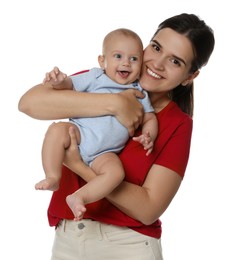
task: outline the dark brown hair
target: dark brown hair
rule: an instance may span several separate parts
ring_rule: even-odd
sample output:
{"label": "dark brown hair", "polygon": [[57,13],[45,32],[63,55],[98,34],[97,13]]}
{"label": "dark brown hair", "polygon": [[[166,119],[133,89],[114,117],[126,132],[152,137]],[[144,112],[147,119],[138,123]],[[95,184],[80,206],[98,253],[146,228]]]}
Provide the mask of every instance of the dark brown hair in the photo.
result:
{"label": "dark brown hair", "polygon": [[[214,34],[212,29],[202,20],[197,16],[193,14],[181,13],[183,14],[177,15],[167,19],[160,24],[154,36],[161,30],[164,28],[170,28],[175,31],[186,36],[190,41],[192,45],[194,53],[194,58],[191,65],[190,73],[194,73],[202,67],[206,65],[213,51],[215,43]],[[193,83],[192,83],[185,86],[180,85],[175,88],[171,90],[169,94],[172,100],[176,102],[183,111],[193,117],[194,100],[193,91]]]}

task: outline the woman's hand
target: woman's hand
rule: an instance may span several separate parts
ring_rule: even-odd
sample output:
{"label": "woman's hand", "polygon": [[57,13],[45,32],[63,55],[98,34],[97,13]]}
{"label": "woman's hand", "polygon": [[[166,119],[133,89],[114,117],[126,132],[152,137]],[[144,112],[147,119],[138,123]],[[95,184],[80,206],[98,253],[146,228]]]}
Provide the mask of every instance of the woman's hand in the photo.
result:
{"label": "woman's hand", "polygon": [[66,89],[57,91],[49,82],[44,85],[40,84],[35,86],[30,89],[19,99],[18,110],[34,118],[42,120],[55,120],[73,117],[92,117],[108,115],[115,116],[128,130],[130,136],[134,136],[134,132],[143,120],[143,107],[137,99],[145,97],[142,93],[136,90],[127,90],[117,94],[92,93],[80,92]]}
{"label": "woman's hand", "polygon": [[64,165],[66,166],[73,171],[78,174],[78,165],[82,163],[83,163],[78,148],[77,138],[76,136],[75,129],[72,127],[70,127],[69,130],[70,142],[70,146],[66,149],[64,161]]}
{"label": "woman's hand", "polygon": [[96,175],[92,169],[87,165],[84,163],[79,152],[78,147],[77,138],[75,133],[75,129],[72,127],[70,127],[69,130],[70,142],[70,146],[66,150],[64,161],[64,165],[66,166],[87,182],[89,181],[96,176]]}
{"label": "woman's hand", "polygon": [[143,94],[139,91],[130,89],[117,94],[117,100],[118,104],[116,104],[114,113],[113,114],[117,119],[122,124],[127,128],[130,135],[131,136],[133,136],[135,131],[141,123],[143,119],[143,115],[144,113],[142,104],[136,99],[139,98],[144,98],[144,94]]}

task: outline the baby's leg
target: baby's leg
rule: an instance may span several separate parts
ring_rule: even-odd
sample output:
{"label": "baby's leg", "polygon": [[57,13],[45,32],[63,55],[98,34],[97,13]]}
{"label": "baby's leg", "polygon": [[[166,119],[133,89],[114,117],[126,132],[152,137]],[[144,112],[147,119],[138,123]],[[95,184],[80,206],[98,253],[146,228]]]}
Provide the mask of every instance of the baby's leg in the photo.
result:
{"label": "baby's leg", "polygon": [[92,164],[92,168],[97,176],[90,181],[84,186],[66,198],[67,203],[71,209],[75,217],[75,220],[81,220],[86,210],[85,205],[96,201],[101,199],[105,197],[115,188],[121,183],[124,178],[124,171],[123,166],[119,158],[116,154],[112,153],[106,153],[99,156],[94,160]]}
{"label": "baby's leg", "polygon": [[65,155],[65,150],[69,147],[70,143],[69,129],[71,126],[76,128],[77,137],[79,142],[80,138],[78,128],[74,125],[68,122],[61,122],[57,123],[53,123],[48,129],[44,139],[42,150],[42,162],[46,177],[46,178],[42,180],[35,185],[35,189],[42,190],[49,190],[56,191],[59,187],[59,183],[61,176],[61,171],[63,162]]}

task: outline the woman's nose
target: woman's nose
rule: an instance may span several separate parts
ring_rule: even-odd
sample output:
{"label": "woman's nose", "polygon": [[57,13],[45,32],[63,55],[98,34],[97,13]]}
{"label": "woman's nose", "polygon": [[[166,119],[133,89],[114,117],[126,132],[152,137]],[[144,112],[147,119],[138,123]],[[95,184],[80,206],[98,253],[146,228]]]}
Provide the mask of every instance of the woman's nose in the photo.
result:
{"label": "woman's nose", "polygon": [[162,70],[164,69],[164,65],[165,61],[164,58],[159,57],[158,59],[155,59],[154,64],[155,69]]}

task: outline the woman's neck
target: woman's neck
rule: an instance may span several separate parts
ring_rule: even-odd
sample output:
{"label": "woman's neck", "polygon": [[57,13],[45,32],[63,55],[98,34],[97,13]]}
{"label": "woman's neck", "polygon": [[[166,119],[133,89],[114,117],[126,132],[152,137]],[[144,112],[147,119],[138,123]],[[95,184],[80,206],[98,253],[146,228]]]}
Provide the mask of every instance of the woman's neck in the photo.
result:
{"label": "woman's neck", "polygon": [[156,113],[160,112],[160,111],[168,105],[171,101],[171,100],[168,95],[167,93],[153,93],[148,97],[150,97],[151,103]]}

